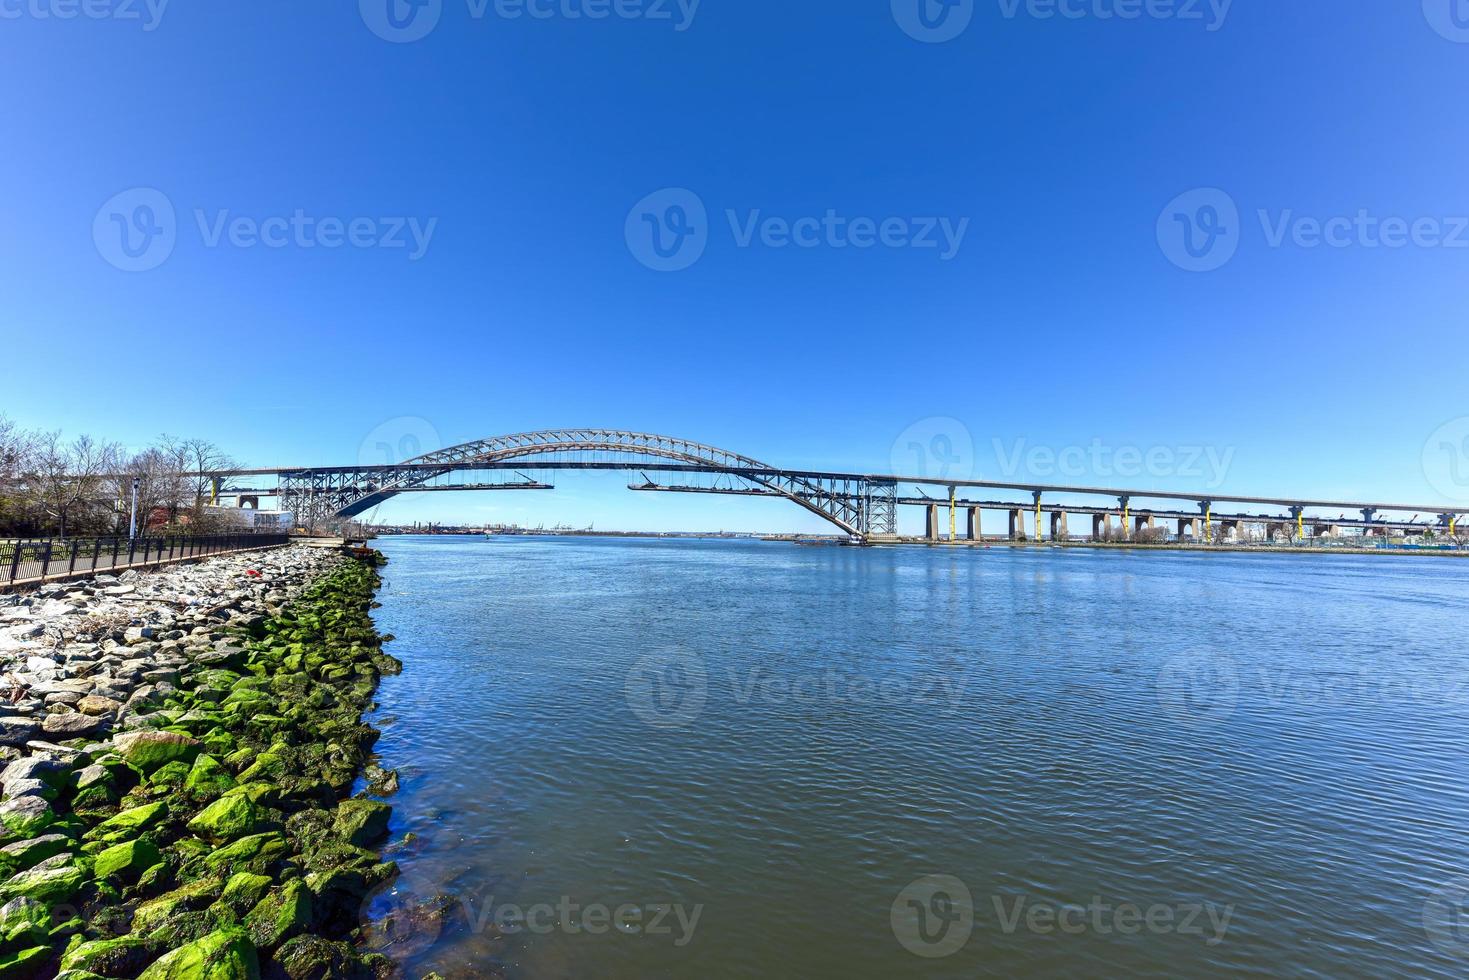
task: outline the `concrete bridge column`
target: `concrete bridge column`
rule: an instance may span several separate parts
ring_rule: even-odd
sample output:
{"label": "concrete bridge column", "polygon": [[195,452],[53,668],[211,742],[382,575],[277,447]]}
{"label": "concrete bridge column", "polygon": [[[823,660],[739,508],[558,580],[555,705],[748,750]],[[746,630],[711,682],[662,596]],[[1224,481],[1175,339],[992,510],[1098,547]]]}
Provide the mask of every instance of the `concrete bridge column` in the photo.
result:
{"label": "concrete bridge column", "polygon": [[1328,538],[1334,538],[1339,536],[1339,530],[1337,526],[1333,524],[1318,524],[1313,525],[1312,532],[1313,537]]}
{"label": "concrete bridge column", "polygon": [[1095,541],[1103,540],[1107,532],[1110,528],[1110,519],[1109,515],[1103,514],[1092,514],[1092,539]]}
{"label": "concrete bridge column", "polygon": [[1066,540],[1069,536],[1067,521],[1068,514],[1063,511],[1057,511],[1050,514],[1050,532],[1052,540]]}
{"label": "concrete bridge column", "polygon": [[1280,537],[1286,535],[1286,524],[1283,522],[1269,522],[1266,527],[1266,531],[1267,541],[1274,542]]}
{"label": "concrete bridge column", "polygon": [[1237,520],[1225,520],[1220,522],[1220,532],[1219,536],[1220,540],[1228,540],[1238,536],[1240,522]]}
{"label": "concrete bridge column", "polygon": [[1026,539],[1024,522],[1025,510],[1018,508],[1009,510],[1009,538],[1013,541],[1021,541]]}
{"label": "concrete bridge column", "polygon": [[925,509],[926,516],[925,537],[929,542],[937,542],[939,534],[939,508],[937,504],[928,504]]}
{"label": "concrete bridge column", "polygon": [[1180,518],[1177,522],[1177,536],[1181,541],[1187,536],[1194,537],[1197,541],[1197,527],[1198,519],[1194,518]]}
{"label": "concrete bridge column", "polygon": [[1152,514],[1147,515],[1140,515],[1134,518],[1134,528],[1136,534],[1146,529],[1154,527],[1154,518]]}
{"label": "concrete bridge column", "polygon": [[972,541],[977,541],[982,539],[982,513],[981,508],[975,507],[971,507],[967,509],[967,538]]}

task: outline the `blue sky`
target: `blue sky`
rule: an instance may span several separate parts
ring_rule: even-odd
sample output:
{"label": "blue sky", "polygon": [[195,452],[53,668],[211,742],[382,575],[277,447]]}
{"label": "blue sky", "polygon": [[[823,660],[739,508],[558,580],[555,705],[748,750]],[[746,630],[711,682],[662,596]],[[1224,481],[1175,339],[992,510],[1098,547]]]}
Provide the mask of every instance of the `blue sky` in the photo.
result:
{"label": "blue sky", "polygon": [[[1469,249],[1466,134],[1453,105],[1469,79],[1469,11],[1439,0],[1388,4],[973,0],[920,20],[917,0],[708,1],[432,0],[412,18],[404,0],[309,5],[277,0],[228,5],[92,0],[87,17],[76,0],[0,2],[4,218],[0,239],[0,412],[27,425],[95,432],[138,447],[160,432],[208,436],[251,464],[356,462],[388,433],[443,445],[546,426],[614,426],[686,436],[787,465],[882,470],[913,460],[912,445],[973,445],[962,466],[981,476],[1046,477],[1045,452],[1071,461],[1053,482],[1138,482],[1169,488],[1469,503],[1469,407],[1464,380]],[[379,513],[388,520],[496,520],[643,527],[815,528],[797,509],[771,502],[626,494],[613,480],[577,479],[536,498],[456,494],[400,498]],[[1129,479],[1114,453],[1154,454]]]}

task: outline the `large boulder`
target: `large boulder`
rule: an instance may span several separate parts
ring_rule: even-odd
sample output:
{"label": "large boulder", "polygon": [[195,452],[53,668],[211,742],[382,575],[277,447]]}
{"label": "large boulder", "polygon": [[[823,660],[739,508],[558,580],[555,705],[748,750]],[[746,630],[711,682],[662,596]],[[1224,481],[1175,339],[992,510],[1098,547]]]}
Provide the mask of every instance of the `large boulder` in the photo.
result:
{"label": "large boulder", "polygon": [[123,878],[134,879],[161,860],[160,850],[149,840],[143,838],[117,844],[105,849],[96,856],[94,867],[94,873],[99,880],[116,875]]}
{"label": "large boulder", "polygon": [[257,980],[259,973],[258,957],[254,946],[243,928],[221,930],[173,950],[156,961],[139,975],[139,980]]}
{"label": "large boulder", "polygon": [[338,836],[359,847],[365,847],[383,838],[387,833],[391,807],[380,802],[360,799],[352,799],[342,802],[336,812],[333,829]]}
{"label": "large boulder", "polygon": [[233,790],[208,806],[189,821],[188,828],[194,833],[220,842],[233,840],[254,833],[259,820],[257,809],[248,796]]}
{"label": "large boulder", "polygon": [[130,764],[146,773],[151,772],[170,762],[179,761],[191,764],[203,749],[203,743],[187,735],[174,732],[146,730],[126,733],[114,737],[113,744],[118,754]]}

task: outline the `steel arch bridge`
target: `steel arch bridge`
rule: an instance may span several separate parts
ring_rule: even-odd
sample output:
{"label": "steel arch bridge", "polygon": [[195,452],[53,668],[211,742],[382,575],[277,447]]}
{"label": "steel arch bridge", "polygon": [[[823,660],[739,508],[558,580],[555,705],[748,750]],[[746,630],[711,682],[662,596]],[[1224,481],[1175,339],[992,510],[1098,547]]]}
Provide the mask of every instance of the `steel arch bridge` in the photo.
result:
{"label": "steel arch bridge", "polygon": [[[676,437],[614,429],[553,429],[499,436],[439,450],[398,464],[289,471],[280,472],[282,508],[296,514],[298,523],[316,528],[355,517],[401,493],[421,490],[450,473],[486,469],[501,469],[518,461],[533,469],[537,464],[576,469],[660,469],[729,475],[738,483],[734,488],[707,492],[778,496],[788,499],[854,538],[896,534],[897,481],[846,474],[818,474],[780,469],[738,453]],[[454,489],[544,489],[543,483],[488,483]]]}

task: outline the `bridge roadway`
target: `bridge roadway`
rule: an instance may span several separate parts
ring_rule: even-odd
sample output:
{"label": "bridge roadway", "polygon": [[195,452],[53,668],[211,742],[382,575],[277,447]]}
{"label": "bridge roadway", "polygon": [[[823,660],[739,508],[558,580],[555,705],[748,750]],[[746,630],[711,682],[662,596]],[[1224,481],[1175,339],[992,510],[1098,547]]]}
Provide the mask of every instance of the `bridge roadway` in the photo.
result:
{"label": "bridge roadway", "polygon": [[[968,538],[980,538],[980,514],[985,510],[1008,512],[1010,537],[1024,538],[1027,511],[1032,515],[1035,540],[1044,537],[1043,517],[1050,516],[1050,537],[1067,537],[1069,516],[1091,516],[1093,536],[1109,534],[1114,517],[1125,539],[1165,521],[1176,522],[1177,535],[1212,538],[1216,522],[1226,533],[1246,523],[1265,525],[1270,536],[1332,535],[1347,527],[1378,535],[1393,531],[1420,534],[1437,527],[1456,535],[1460,514],[1438,505],[1348,501],[966,479],[926,476],[851,473],[773,467],[743,456],[688,441],[621,430],[552,430],[501,437],[439,451],[401,464],[233,469],[203,474],[213,478],[217,497],[276,497],[306,527],[326,526],[364,512],[399,493],[480,490],[554,490],[518,471],[600,470],[643,471],[646,483],[630,485],[633,490],[785,497],[826,519],[854,538],[873,541],[898,540],[896,514],[899,506],[926,508],[926,539],[940,539],[941,510],[948,509],[951,535],[956,535],[958,513],[965,512]],[[738,486],[662,485],[646,477],[648,471],[664,474],[713,474],[736,481]],[[439,481],[456,473],[514,471],[520,480],[446,484]],[[979,489],[1029,494],[1030,502],[960,499],[959,491]],[[1219,503],[1284,508],[1289,514],[1214,512]],[[275,476],[277,486],[256,489],[226,485],[246,478]],[[1051,495],[1109,498],[1116,503],[1055,502]],[[923,487],[942,487],[945,498],[924,495]],[[1339,517],[1307,514],[1306,510],[1338,510]],[[1377,518],[1383,512],[1414,515],[1410,518]],[[1141,506],[1146,501],[1175,502],[1175,506]],[[913,487],[919,496],[898,494],[901,486]],[[1197,511],[1176,510],[1176,501],[1193,505]]]}
{"label": "bridge roadway", "polygon": [[[443,476],[446,472],[541,470],[652,470],[673,473],[719,473],[744,477],[790,476],[804,479],[839,482],[881,482],[901,485],[991,489],[1046,494],[1060,493],[1134,500],[1182,500],[1198,504],[1217,503],[1331,509],[1342,511],[1372,511],[1442,515],[1450,511],[1445,504],[1404,504],[1381,502],[1358,502],[1291,497],[1244,496],[1220,492],[1195,493],[1154,489],[1118,488],[977,480],[902,475],[864,474],[768,467],[713,467],[708,465],[595,461],[517,461],[505,462],[417,463],[328,467],[239,469],[208,472],[203,475],[220,478],[309,474],[378,474]],[[487,484],[470,487],[443,487],[447,489],[523,489],[522,484]],[[239,492],[271,496],[275,490],[228,490],[228,496]]]}

